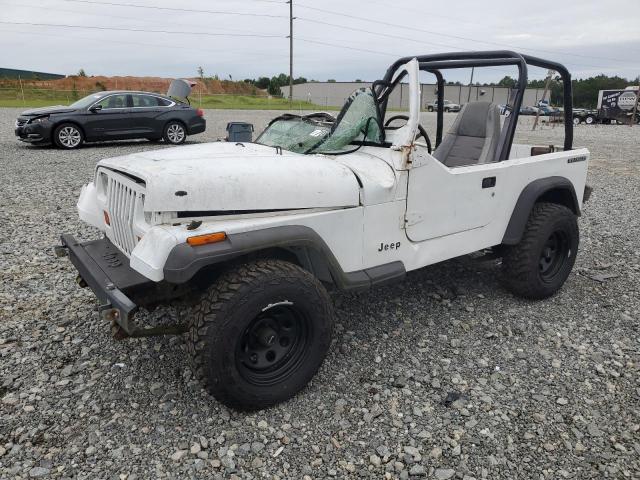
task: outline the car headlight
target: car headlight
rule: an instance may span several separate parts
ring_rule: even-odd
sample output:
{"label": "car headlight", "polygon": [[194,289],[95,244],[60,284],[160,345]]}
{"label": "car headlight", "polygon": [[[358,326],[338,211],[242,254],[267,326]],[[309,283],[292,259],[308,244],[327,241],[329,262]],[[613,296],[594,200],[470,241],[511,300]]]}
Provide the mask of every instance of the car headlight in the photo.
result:
{"label": "car headlight", "polygon": [[33,119],[28,123],[41,123],[48,122],[49,118],[48,116],[44,116],[42,117],[38,117]]}

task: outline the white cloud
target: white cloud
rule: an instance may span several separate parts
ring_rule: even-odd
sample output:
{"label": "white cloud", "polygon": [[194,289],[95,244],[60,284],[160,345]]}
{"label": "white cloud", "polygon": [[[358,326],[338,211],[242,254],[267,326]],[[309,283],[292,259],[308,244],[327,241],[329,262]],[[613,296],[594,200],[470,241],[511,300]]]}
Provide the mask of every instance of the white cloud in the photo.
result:
{"label": "white cloud", "polygon": [[[576,78],[602,73],[634,77],[640,72],[640,33],[637,0],[620,0],[608,3],[591,0],[578,3],[539,0],[533,8],[529,2],[488,0],[480,4],[474,0],[425,3],[417,0],[322,1],[294,0],[294,37],[338,46],[299,41],[294,44],[294,75],[320,79],[352,80],[358,78],[372,80],[381,76],[396,56],[456,50],[484,50],[508,48],[565,63]],[[175,76],[193,76],[201,64],[207,74],[243,78],[288,72],[288,5],[283,2],[272,3],[254,0],[226,1],[185,0],[179,3],[169,0],[114,0],[110,2],[189,9],[220,10],[283,16],[283,18],[219,15],[193,12],[119,7],[60,0],[0,0],[3,21],[164,30],[191,32],[273,34],[280,38],[234,37],[76,29],[33,26],[2,25],[0,29],[0,47],[12,57],[4,56],[4,66],[70,74],[83,67],[89,74]],[[477,74],[480,81],[503,76],[504,72],[489,71]],[[339,12],[344,15],[334,15],[309,9],[304,6]],[[318,24],[313,21],[340,25],[347,28]],[[544,74],[532,71],[532,77]],[[465,72],[457,77],[467,78]]]}

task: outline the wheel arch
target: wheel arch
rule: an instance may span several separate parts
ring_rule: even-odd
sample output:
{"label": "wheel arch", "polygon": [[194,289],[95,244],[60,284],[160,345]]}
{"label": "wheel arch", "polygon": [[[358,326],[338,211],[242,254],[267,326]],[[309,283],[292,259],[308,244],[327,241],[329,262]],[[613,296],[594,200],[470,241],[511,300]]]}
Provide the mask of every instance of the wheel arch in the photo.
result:
{"label": "wheel arch", "polygon": [[51,136],[50,140],[53,142],[55,139],[55,134],[57,130],[61,125],[66,124],[71,124],[77,127],[81,132],[84,140],[88,139],[87,138],[86,132],[84,128],[81,123],[76,120],[72,119],[63,118],[55,121],[51,129]]}
{"label": "wheel arch", "polygon": [[187,127],[187,123],[183,119],[176,117],[172,117],[164,121],[163,128],[163,134],[167,127],[170,123],[175,122],[180,123],[184,127],[186,132]]}
{"label": "wheel arch", "polygon": [[575,215],[580,216],[580,207],[574,186],[566,177],[554,176],[535,180],[527,185],[521,193],[515,205],[502,240],[502,244],[509,245],[514,245],[520,242],[523,233],[530,214],[533,208],[536,203],[545,202],[562,205],[570,209]]}
{"label": "wheel arch", "polygon": [[185,243],[177,245],[171,251],[165,263],[164,270],[165,280],[171,283],[181,284],[190,281],[194,276],[198,280],[215,277],[215,272],[230,263],[259,258],[276,258],[294,263],[311,273],[323,282],[333,284],[340,290],[364,290],[375,284],[403,278],[406,272],[403,262],[396,262],[353,272],[345,272],[325,242],[313,229],[303,226],[291,225],[229,235],[226,241],[220,243],[193,247]]}

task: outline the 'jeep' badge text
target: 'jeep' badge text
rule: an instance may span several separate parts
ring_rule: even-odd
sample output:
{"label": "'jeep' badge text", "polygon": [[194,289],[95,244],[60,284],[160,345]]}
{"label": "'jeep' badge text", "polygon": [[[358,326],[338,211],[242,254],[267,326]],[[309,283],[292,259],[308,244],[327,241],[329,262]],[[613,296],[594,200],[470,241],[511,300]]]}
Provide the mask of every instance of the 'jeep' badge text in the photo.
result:
{"label": "'jeep' badge text", "polygon": [[399,249],[401,243],[400,242],[397,242],[393,243],[381,243],[378,249],[378,253],[379,252],[390,250],[395,250]]}

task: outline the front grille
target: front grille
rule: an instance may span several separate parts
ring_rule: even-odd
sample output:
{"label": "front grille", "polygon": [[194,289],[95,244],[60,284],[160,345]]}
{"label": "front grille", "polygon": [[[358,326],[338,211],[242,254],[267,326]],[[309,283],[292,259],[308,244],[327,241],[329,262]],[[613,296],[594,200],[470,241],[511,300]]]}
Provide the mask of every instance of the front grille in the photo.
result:
{"label": "front grille", "polygon": [[144,201],[144,190],[142,186],[127,178],[120,176],[116,177],[108,173],[107,198],[107,209],[109,216],[112,234],[111,241],[126,254],[130,255],[138,241],[133,230],[134,222],[138,215],[142,214],[142,209]]}

